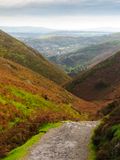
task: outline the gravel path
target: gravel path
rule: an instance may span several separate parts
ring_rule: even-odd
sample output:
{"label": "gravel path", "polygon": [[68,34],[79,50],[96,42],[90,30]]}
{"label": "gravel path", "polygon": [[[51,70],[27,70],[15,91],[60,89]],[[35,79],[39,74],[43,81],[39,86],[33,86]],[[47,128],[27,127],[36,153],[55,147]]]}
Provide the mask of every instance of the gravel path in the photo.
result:
{"label": "gravel path", "polygon": [[84,122],[68,122],[64,124],[60,127],[58,128],[52,129],[47,133],[43,136],[43,137],[30,151],[29,155],[26,160],[87,160],[88,154],[88,145],[90,140],[91,134],[93,130],[96,126],[99,123],[95,121],[86,121]]}

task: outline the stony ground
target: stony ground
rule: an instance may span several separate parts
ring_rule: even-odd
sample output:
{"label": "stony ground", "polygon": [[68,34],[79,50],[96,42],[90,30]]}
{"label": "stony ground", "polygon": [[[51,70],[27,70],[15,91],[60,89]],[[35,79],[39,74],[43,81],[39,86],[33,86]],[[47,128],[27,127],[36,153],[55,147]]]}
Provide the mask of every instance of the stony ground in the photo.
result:
{"label": "stony ground", "polygon": [[48,133],[46,133],[43,137],[36,145],[31,148],[29,155],[26,159],[27,160],[87,160],[88,154],[88,146],[93,129],[95,128],[98,123],[99,122],[93,121],[87,121],[83,122],[68,122],[64,124],[60,127],[55,129],[51,129]]}

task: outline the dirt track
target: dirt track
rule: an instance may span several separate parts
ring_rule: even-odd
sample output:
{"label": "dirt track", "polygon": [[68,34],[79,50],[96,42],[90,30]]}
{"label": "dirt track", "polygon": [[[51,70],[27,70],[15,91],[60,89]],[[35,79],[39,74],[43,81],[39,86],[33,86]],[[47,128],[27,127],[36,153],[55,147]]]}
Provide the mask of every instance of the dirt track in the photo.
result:
{"label": "dirt track", "polygon": [[88,145],[90,140],[91,134],[93,130],[96,126],[99,123],[95,121],[86,121],[84,122],[68,122],[64,124],[60,127],[55,129],[51,129],[48,133],[46,133],[43,137],[36,145],[31,148],[29,155],[26,159],[27,160],[87,160],[88,154]]}

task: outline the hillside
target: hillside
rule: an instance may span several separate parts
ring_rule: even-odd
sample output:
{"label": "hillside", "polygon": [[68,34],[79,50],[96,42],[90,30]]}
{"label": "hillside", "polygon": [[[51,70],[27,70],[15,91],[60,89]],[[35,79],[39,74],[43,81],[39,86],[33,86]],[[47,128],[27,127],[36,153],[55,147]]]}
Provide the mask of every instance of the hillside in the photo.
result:
{"label": "hillside", "polygon": [[70,80],[69,76],[65,75],[67,74],[56,66],[49,62],[40,55],[40,53],[27,46],[23,43],[19,41],[5,33],[1,31],[0,32],[0,56],[13,61],[22,65],[26,67],[31,69],[36,72],[59,84],[60,84],[69,80]]}
{"label": "hillside", "polygon": [[95,113],[98,108],[95,104],[79,99],[63,89],[51,81],[38,74],[19,65],[3,58],[0,58],[0,75],[2,75],[0,79],[0,157],[5,156],[11,150],[22,144],[32,136],[38,132],[38,129],[42,124],[50,122],[54,122],[62,120],[84,120],[91,116]]}
{"label": "hillside", "polygon": [[[80,71],[86,70],[88,68],[95,65],[96,64],[104,60],[115,53],[116,52],[120,50],[120,42],[119,40],[111,41],[113,40],[106,42],[103,41],[103,42],[99,44],[95,44],[89,45],[85,47],[85,46],[82,48],[77,49],[79,50],[69,52],[66,54],[59,55],[51,57],[50,60],[57,64],[58,64],[62,67],[70,74],[76,74]],[[84,43],[84,38],[83,41]]]}
{"label": "hillside", "polygon": [[119,160],[120,158],[120,100],[119,100],[110,104],[100,112],[105,116],[106,116],[103,120],[101,124],[95,131],[95,132],[94,136],[92,140],[93,144],[94,147],[93,147],[95,155],[95,160]]}
{"label": "hillside", "polygon": [[116,53],[116,54],[102,62],[80,75],[78,75],[78,77],[68,84],[66,86],[67,89],[79,97],[83,98],[87,100],[97,100],[114,101],[116,98],[117,100],[120,96],[120,57],[120,52]]}

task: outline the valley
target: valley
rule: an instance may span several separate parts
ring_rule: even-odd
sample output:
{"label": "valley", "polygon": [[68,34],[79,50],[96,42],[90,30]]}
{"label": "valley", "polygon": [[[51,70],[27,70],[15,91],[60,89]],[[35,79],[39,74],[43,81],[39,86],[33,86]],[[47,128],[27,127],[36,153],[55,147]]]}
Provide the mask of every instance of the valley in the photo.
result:
{"label": "valley", "polygon": [[[46,77],[47,78],[52,80],[60,84],[69,80],[70,80],[70,77],[61,69],[57,66],[53,64],[48,61],[38,52],[32,48],[27,46],[23,43],[12,37],[6,33],[2,31],[0,31],[0,38],[1,36],[0,43],[0,57],[1,57],[5,58],[29,68],[30,69]],[[62,76],[59,76],[60,75]]]}
{"label": "valley", "polygon": [[[110,34],[111,33],[104,33],[88,32],[68,32],[68,34],[66,30],[66,32],[61,32],[55,31],[57,32],[42,34],[44,33],[18,33],[10,32],[11,35],[19,39],[32,47],[42,53],[42,55],[48,58],[52,57],[53,56],[59,55],[63,55],[72,51],[76,52],[75,51],[81,48],[83,48],[87,46],[92,44],[96,44],[102,42],[103,38],[104,40],[106,36]],[[102,36],[104,37],[101,37]]]}
{"label": "valley", "polygon": [[[81,120],[88,120],[89,118],[93,118],[96,112],[98,106],[96,104],[89,102],[80,99],[68,92],[59,85],[49,79],[43,76],[42,72],[34,72],[34,68],[32,71],[31,67],[35,66],[33,65],[27,68],[26,69],[24,61],[21,61],[21,53],[23,57],[24,56],[28,56],[32,54],[33,58],[38,55],[33,54],[33,50],[24,46],[24,44],[18,41],[7,35],[3,32],[1,32],[0,47],[1,48],[0,53],[0,76],[1,74],[0,83],[0,131],[0,157],[2,158],[8,155],[9,152],[15,148],[20,146],[23,144],[33,136],[38,133],[39,127],[46,123],[51,123],[68,120],[78,121]],[[46,64],[51,65],[41,56],[41,60],[40,65],[42,64],[46,65]],[[11,44],[7,43],[7,47],[4,38],[6,37]],[[50,66],[45,73],[49,72]],[[25,58],[25,62],[30,59]],[[45,61],[45,64],[42,61]],[[59,69],[58,72],[59,75]]]}
{"label": "valley", "polygon": [[119,33],[99,32],[67,32],[55,31],[41,28],[40,37],[39,37],[38,33],[26,34],[20,32],[12,33],[13,37],[0,29],[0,160],[82,160],[119,160],[120,156],[119,152],[120,144],[120,94],[120,48]]}
{"label": "valley", "polygon": [[[94,110],[93,110],[92,106],[97,109],[97,106],[92,103],[79,99],[55,84],[55,83],[50,81],[39,75],[19,65],[9,61],[2,58],[0,60],[0,75],[2,75],[0,82],[0,124],[1,128],[0,137],[0,153],[1,157],[7,155],[8,151],[15,148],[20,145],[21,145],[32,136],[38,132],[38,129],[43,123],[54,122],[65,120],[73,120],[77,121],[81,119],[88,119],[88,117],[95,114]],[[88,105],[91,106],[91,109],[88,109]]]}
{"label": "valley", "polygon": [[28,33],[12,32],[11,30],[10,34],[22,41],[33,48],[37,50],[45,57],[52,62],[60,66],[68,74],[73,77],[77,75],[80,71],[82,72],[111,56],[116,52],[120,50],[120,35],[118,32],[118,34],[110,32],[97,32],[93,31],[85,32],[80,31],[78,32],[73,31],[69,32],[65,31],[55,31],[48,33]]}

